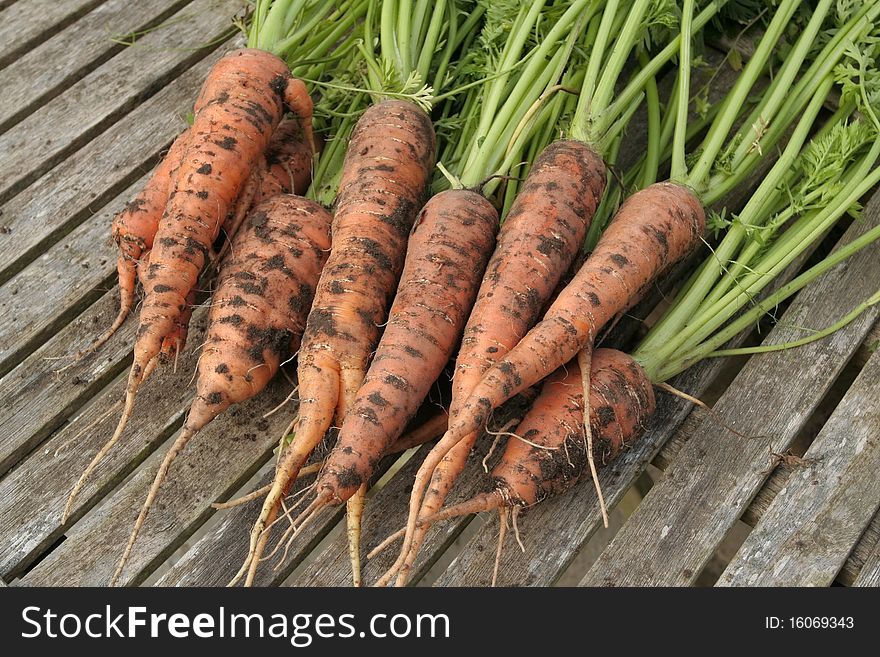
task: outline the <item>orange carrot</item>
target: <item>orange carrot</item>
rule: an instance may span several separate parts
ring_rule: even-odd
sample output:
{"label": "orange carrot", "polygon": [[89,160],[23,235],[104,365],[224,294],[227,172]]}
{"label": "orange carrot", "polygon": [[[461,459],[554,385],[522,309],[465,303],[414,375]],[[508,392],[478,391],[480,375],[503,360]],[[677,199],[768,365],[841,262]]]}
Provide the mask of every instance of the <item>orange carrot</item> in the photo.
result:
{"label": "orange carrot", "polygon": [[435,468],[453,447],[474,432],[481,430],[493,410],[515,395],[538,382],[576,356],[581,349],[591,348],[599,330],[637,302],[646,290],[665,269],[689,253],[697,245],[705,226],[705,216],[701,203],[691,190],[681,185],[666,182],[655,184],[630,196],[620,208],[589,258],[547,311],[543,319],[503,358],[490,367],[460,407],[446,434],[428,455],[417,473],[411,496],[407,532],[397,568],[401,565],[411,547],[424,490]]}
{"label": "orange carrot", "polygon": [[210,311],[206,343],[198,363],[197,394],[180,435],[166,454],[138,517],[129,541],[113,578],[114,583],[121,574],[153,502],[172,462],[193,436],[229,406],[247,400],[263,390],[279,369],[282,357],[297,350],[318,279],[330,246],[330,214],[319,205],[302,197],[282,194],[263,202],[249,214],[242,231],[237,235],[229,258],[224,261]]}
{"label": "orange carrot", "polygon": [[191,312],[192,295],[222,223],[265,150],[287,107],[303,120],[307,133],[311,134],[312,103],[303,82],[292,78],[285,62],[269,52],[257,49],[241,49],[227,54],[215,64],[204,83],[195,105],[195,115],[154,240],[145,277],[144,296],[122,416],[114,434],[85,470],[70,495],[68,508],[95,466],[120,437],[132,412],[137,391],[148,372],[158,363],[174,359],[181,346],[179,338]]}
{"label": "orange carrot", "polygon": [[293,116],[282,120],[274,132],[264,155],[254,167],[237,200],[233,211],[227,216],[222,229],[227,239],[217,257],[222,258],[247,213],[261,201],[282,194],[304,194],[311,182],[312,164],[312,143],[299,117]]}
{"label": "orange carrot", "polygon": [[[534,163],[502,227],[495,249],[466,327],[456,362],[449,415],[454,418],[487,369],[514,347],[539,318],[547,302],[579,251],[603,193],[605,184],[605,166],[601,158],[582,142],[559,140],[547,146]],[[478,435],[474,431],[445,456],[433,473],[430,485],[419,515],[425,517],[437,512],[463,469]],[[421,521],[412,540],[412,546],[400,571],[405,573],[415,561],[430,524]]]}
{"label": "orange carrot", "polygon": [[326,506],[349,502],[351,548],[355,582],[359,582],[359,525],[366,485],[378,462],[404,430],[447,363],[457,344],[475,296],[494,242],[498,221],[497,211],[480,193],[466,190],[449,190],[434,196],[424,207],[413,230],[399,287],[389,314],[388,322],[369,369],[340,430],[336,446],[329,455],[316,485],[316,498],[302,515],[307,516]]}
{"label": "orange carrot", "polygon": [[137,262],[143,258],[145,252],[152,248],[154,238],[178,169],[187,146],[189,134],[188,128],[178,136],[156,168],[140,193],[125,206],[114,218],[111,228],[112,236],[119,250],[117,265],[120,293],[120,302],[118,314],[107,331],[93,341],[91,345],[73,356],[73,360],[79,360],[83,356],[98,349],[108,341],[124,323],[134,306]]}
{"label": "orange carrot", "polygon": [[282,500],[298,472],[336,418],[341,423],[363,381],[369,359],[378,342],[379,328],[385,323],[388,306],[403,266],[407,238],[421,204],[434,160],[434,132],[429,116],[416,105],[402,101],[383,101],[366,110],[352,131],[343,167],[332,227],[332,250],[320,280],[299,353],[298,370],[300,405],[295,439],[281,457],[271,489],[251,533],[248,556],[233,583],[247,573],[246,585],[251,583],[268,537],[266,526],[274,520]]}
{"label": "orange carrot", "polygon": [[[492,471],[493,490],[421,519],[427,523],[498,508],[501,518],[498,556],[499,560],[508,515],[511,509],[515,519],[520,510],[534,505],[551,496],[557,496],[569,490],[588,473],[587,445],[584,436],[584,400],[580,369],[574,361],[547,378],[539,395],[508,441],[503,455]],[[629,356],[617,350],[597,349],[592,358],[590,380],[590,423],[593,436],[593,458],[601,465],[608,465],[641,434],[655,407],[653,387],[642,368]],[[402,571],[396,583],[402,586],[407,579]],[[498,575],[497,559],[492,584]]]}

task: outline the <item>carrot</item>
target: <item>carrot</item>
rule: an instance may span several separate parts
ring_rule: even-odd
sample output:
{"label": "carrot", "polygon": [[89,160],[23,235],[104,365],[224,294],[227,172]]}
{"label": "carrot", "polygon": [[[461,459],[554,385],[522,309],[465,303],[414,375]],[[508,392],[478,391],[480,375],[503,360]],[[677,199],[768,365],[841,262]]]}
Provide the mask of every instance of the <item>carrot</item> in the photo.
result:
{"label": "carrot", "polygon": [[304,195],[311,181],[313,150],[306,135],[306,131],[299,117],[292,116],[282,120],[275,132],[265,154],[266,170],[262,178],[254,200],[254,204],[280,194],[293,194]]}
{"label": "carrot", "polygon": [[114,217],[111,228],[111,234],[119,250],[117,269],[120,291],[120,303],[118,313],[110,327],[86,348],[71,357],[75,361],[103,346],[118,330],[126,320],[134,305],[137,263],[152,246],[159,223],[173,185],[173,181],[187,147],[190,132],[188,128],[177,137],[139,194],[133,199]]}
{"label": "carrot", "polygon": [[[425,459],[417,474],[411,496],[407,533],[401,553],[403,559],[410,550],[424,490],[434,470],[443,458],[455,445],[483,427],[491,412],[513,396],[536,383],[575,357],[580,350],[592,347],[598,331],[609,322],[635,304],[655,279],[668,267],[689,253],[697,245],[705,226],[705,215],[701,204],[692,191],[681,185],[666,182],[655,184],[630,196],[617,213],[589,258],[547,311],[543,319],[506,355],[489,368],[459,409],[447,432]],[[401,567],[400,560],[392,569]]]}
{"label": "carrot", "polygon": [[281,457],[272,486],[251,533],[248,556],[233,583],[247,573],[246,586],[251,583],[269,535],[263,531],[275,518],[281,501],[303,464],[336,419],[341,421],[352,404],[366,372],[369,359],[378,342],[379,328],[383,323],[403,265],[406,241],[425,192],[434,158],[434,132],[430,119],[418,105],[403,101],[384,101],[367,108],[352,131],[343,166],[332,226],[332,250],[320,279],[299,352],[298,373],[300,404],[295,439]]}
{"label": "carrot", "polygon": [[[504,452],[491,474],[492,490],[420,520],[429,523],[463,515],[498,509],[501,517],[498,556],[492,582],[496,581],[507,518],[512,509],[514,520],[521,510],[568,491],[589,472],[586,441],[584,435],[584,399],[580,368],[575,361],[548,377],[535,401],[508,441]],[[655,400],[652,384],[640,366],[625,353],[610,349],[597,349],[592,358],[590,377],[590,425],[594,440],[592,450],[594,460],[603,466],[610,463],[642,433],[655,408]],[[398,577],[397,585],[404,585],[406,577]]]}
{"label": "carrot", "polygon": [[316,485],[316,499],[303,513],[305,517],[324,507],[356,499],[354,518],[357,525],[362,507],[362,495],[352,498],[368,481],[380,459],[403,431],[445,366],[457,344],[477,291],[494,240],[498,222],[498,212],[480,193],[466,190],[449,190],[434,196],[422,210],[410,240],[404,268],[386,328],[369,369],[340,430],[336,446],[329,455]]}
{"label": "carrot", "polygon": [[285,62],[274,54],[258,49],[240,49],[227,54],[215,64],[205,81],[195,105],[195,116],[153,244],[145,280],[144,296],[134,350],[134,360],[129,374],[122,417],[113,436],[87,467],[69,497],[68,507],[95,466],[120,437],[132,412],[137,391],[155,361],[168,362],[181,347],[179,337],[191,311],[192,295],[223,221],[260,158],[287,107],[303,120],[307,133],[311,133],[312,104],[303,82],[292,78]]}
{"label": "carrot", "polygon": [[[498,241],[464,332],[453,379],[450,414],[453,418],[488,368],[507,353],[537,321],[551,295],[579,251],[604,190],[606,165],[586,144],[569,140],[558,140],[548,146],[536,160],[502,227]],[[445,456],[434,472],[419,515],[425,517],[437,512],[463,469],[478,435],[473,432]],[[412,547],[401,568],[402,577],[410,569],[427,534],[430,524],[421,521],[413,538]]]}
{"label": "carrot", "polygon": [[304,194],[310,184],[313,150],[311,133],[305,130],[300,119],[296,115],[281,121],[274,132],[264,155],[254,167],[237,200],[233,211],[227,216],[222,229],[227,238],[217,257],[222,258],[247,213],[263,200],[282,194]]}
{"label": "carrot", "polygon": [[261,392],[277,372],[283,356],[297,349],[320,272],[326,259],[330,244],[329,232],[331,217],[320,205],[301,197],[284,195],[265,200],[249,214],[243,230],[236,238],[230,257],[224,261],[210,311],[206,342],[198,363],[197,394],[181,432],[160,466],[111,583],[120,576],[133,548],[135,541],[173,461],[194,435],[232,404],[243,402]]}

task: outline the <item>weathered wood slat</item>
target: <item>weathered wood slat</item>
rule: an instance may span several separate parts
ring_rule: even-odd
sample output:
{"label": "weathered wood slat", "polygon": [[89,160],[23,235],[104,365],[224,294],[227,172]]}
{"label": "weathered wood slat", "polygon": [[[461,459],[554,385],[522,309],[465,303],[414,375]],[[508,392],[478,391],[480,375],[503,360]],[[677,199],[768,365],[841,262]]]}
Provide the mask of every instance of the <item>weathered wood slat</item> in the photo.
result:
{"label": "weathered wood slat", "polygon": [[[4,131],[121,50],[126,46],[111,40],[114,36],[136,33],[159,24],[162,20],[187,4],[191,0],[143,0],[133,3],[128,0],[108,0],[58,34],[18,57],[0,72],[0,86],[3,90],[0,100],[0,132]],[[55,6],[67,3],[53,2]]]}
{"label": "weathered wood slat", "polygon": [[0,12],[0,67],[5,66],[22,52],[63,29],[72,22],[106,0],[19,0]]}
{"label": "weathered wood slat", "polygon": [[50,171],[32,185],[3,205],[0,220],[5,227],[0,233],[0,282],[6,281],[77,225],[87,219],[152,167],[157,155],[185,126],[184,114],[192,105],[196,93],[210,67],[219,55],[217,51],[187,71],[94,140]]}
{"label": "weathered wood slat", "polygon": [[851,550],[880,505],[880,479],[876,475],[880,467],[880,398],[875,387],[880,377],[880,352],[870,359],[803,457],[808,464],[795,470],[757,526],[728,565],[718,582],[719,586],[827,586],[832,583]]}
{"label": "weathered wood slat", "polygon": [[880,587],[880,540],[875,545],[873,550],[867,558],[858,576],[854,582],[854,586],[865,587]]}
{"label": "weathered wood slat", "polygon": [[[263,502],[259,499],[223,512],[225,516],[212,530],[198,540],[158,582],[157,586],[222,586],[227,584],[238,571],[247,553],[249,535]],[[281,521],[273,528],[264,562],[256,573],[254,586],[276,586],[282,583],[290,574],[334,528],[343,518],[344,506],[328,509],[303,530],[301,535],[292,543],[282,564],[283,551],[269,557],[287,526],[286,521]],[[314,483],[314,476],[307,476],[293,483],[288,501],[301,500],[299,494]],[[371,482],[377,481],[401,456],[392,455],[382,459]],[[328,445],[322,444],[313,454],[309,461],[313,463],[327,455]],[[258,488],[271,482],[272,474],[271,470],[253,487]]]}
{"label": "weathered wood slat", "polygon": [[[38,253],[40,257],[16,273],[0,289],[0,375],[5,374],[47,337],[87,304],[115,271],[115,250],[109,237],[111,217],[141,188],[143,177],[154,157],[185,125],[179,114],[190,103],[204,75],[220,54],[214,53],[130,114],[119,123],[7,204],[9,233],[0,237],[0,258],[5,258],[7,274]],[[44,287],[47,280],[55,281],[52,287],[41,292],[43,304],[29,303],[28,290]],[[90,197],[81,192],[96,180],[91,192],[97,196],[114,195],[90,205]],[[84,222],[61,242],[59,236],[78,222]]]}
{"label": "weathered wood slat", "polygon": [[[119,583],[129,585],[141,582],[212,514],[209,504],[237,489],[265,462],[286,422],[282,414],[273,415],[264,422],[259,422],[261,415],[282,401],[290,390],[283,377],[274,382],[261,396],[227,412],[208,427],[181,454],[169,472],[169,476],[141,533],[129,564]],[[94,513],[75,525],[67,534],[67,539],[23,578],[25,584],[46,586],[105,585],[112,574],[165,450],[161,448],[138,470],[135,476],[110,497],[104,499]],[[165,385],[162,394],[167,397],[169,387]]]}
{"label": "weathered wood slat", "polygon": [[[163,367],[145,384],[125,436],[97,470],[78,503],[67,540],[26,576],[27,581],[45,584],[103,584],[136,515],[163,451],[153,455],[134,477],[108,499],[102,501],[100,511],[77,523],[77,518],[98,501],[157,446],[177,430],[194,393],[191,380],[205,328],[207,309],[198,309],[191,325],[190,347],[181,358],[177,373]],[[261,414],[279,403],[289,391],[290,385],[282,377],[255,401],[230,409],[195,438],[175,463],[157,505],[149,519],[126,581],[139,581],[207,517],[206,505],[244,483],[266,458],[287,420],[282,412],[262,421]],[[56,455],[55,451],[123,396],[125,375],[121,375],[77,418],[19,465],[0,485],[6,492],[0,505],[0,537],[13,543],[4,548],[4,561],[10,561],[14,553],[17,563],[6,563],[3,572],[16,568],[59,533],[59,515],[71,486],[99,446],[112,434],[119,410]]]}
{"label": "weathered wood slat", "polygon": [[838,576],[838,582],[845,585],[852,585],[871,558],[872,553],[880,544],[880,512],[874,518],[849,556]]}
{"label": "weathered wood slat", "polygon": [[144,36],[134,47],[126,49],[0,136],[0,150],[5,156],[0,162],[0,201],[5,201],[84,145],[141,102],[159,90],[183,71],[208,53],[216,40],[231,30],[230,17],[240,6],[239,0],[195,0],[192,4],[170,18],[167,25]]}
{"label": "weathered wood slat", "polygon": [[60,375],[54,373],[71,353],[72,345],[87,344],[90,337],[99,333],[115,316],[119,295],[115,291],[105,295],[74,322],[67,326],[0,381],[0,476],[59,427],[93,396],[99,393],[124,367],[130,360],[136,325],[134,321],[126,323],[108,344],[96,354],[82,359]]}
{"label": "weathered wood slat", "polygon": [[[63,327],[106,290],[114,285],[116,249],[109,236],[109,226],[116,211],[138,191],[146,180],[145,175],[118,196],[88,221],[77,228],[62,242],[56,244],[0,288],[0,376],[4,376],[32,352]],[[79,347],[68,345],[68,356],[87,346],[106,327],[94,326],[90,337],[82,334]],[[61,362],[56,364],[44,364],[45,368],[60,367],[66,363]],[[39,305],[32,302],[37,298],[41,299]],[[4,408],[0,413],[0,418],[6,414]],[[4,385],[4,380],[0,380],[0,390]]]}
{"label": "weathered wood slat", "polygon": [[[743,439],[720,427],[713,418],[706,418],[699,433],[686,443],[663,479],[653,488],[583,580],[584,585],[684,585],[693,583],[731,525],[739,518],[767,476],[767,438]],[[717,412],[745,435],[772,437],[774,451],[785,452],[803,422],[807,419],[876,319],[877,311],[873,309],[825,340],[792,351],[771,353],[751,358],[716,405]],[[880,268],[877,245],[862,251],[801,292],[768,337],[766,343],[789,340],[801,333],[792,327],[828,325],[872,293]],[[867,221],[854,224],[843,239],[848,240],[878,218],[880,199],[873,198],[866,209]]]}
{"label": "weathered wood slat", "polygon": [[[74,421],[65,426],[25,459],[0,482],[0,490],[4,491],[0,505],[0,540],[3,547],[0,559],[0,575],[16,572],[34,558],[41,547],[61,535],[60,515],[71,487],[96,452],[112,435],[121,410],[117,407],[97,425],[90,426],[95,420],[103,417],[124,394],[126,374],[122,373],[90,401]],[[194,393],[190,380],[199,354],[193,347],[202,343],[208,311],[198,308],[191,323],[190,347],[181,354],[176,374],[170,367],[162,367],[144,384],[125,435],[96,470],[78,500],[67,527],[77,520],[179,426]],[[82,435],[78,435],[86,426],[91,428]]]}
{"label": "weathered wood slat", "polygon": [[[262,503],[261,499],[219,513],[224,514],[219,523],[192,545],[176,564],[157,582],[157,586],[226,586],[238,571],[246,556],[250,531],[259,513]],[[266,561],[257,571],[254,586],[278,586],[290,573],[333,528],[342,519],[342,509],[335,509],[304,530],[302,534],[293,544],[283,567],[276,569],[280,554]],[[314,482],[314,475],[296,481],[291,490],[291,495],[295,495]],[[272,534],[267,555],[271,552],[287,525],[280,522]],[[255,488],[271,483],[272,474],[271,470],[256,484]],[[320,456],[316,453],[311,462]],[[291,415],[286,415],[288,422]]]}

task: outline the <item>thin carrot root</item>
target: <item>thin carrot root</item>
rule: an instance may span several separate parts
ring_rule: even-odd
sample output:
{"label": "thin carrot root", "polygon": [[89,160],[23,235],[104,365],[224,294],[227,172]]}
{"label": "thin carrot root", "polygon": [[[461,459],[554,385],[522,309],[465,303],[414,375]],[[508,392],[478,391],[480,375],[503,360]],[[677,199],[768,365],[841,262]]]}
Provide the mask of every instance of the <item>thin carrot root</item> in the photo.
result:
{"label": "thin carrot root", "polygon": [[[452,518],[466,515],[470,515],[497,508],[503,505],[504,499],[500,491],[495,491],[480,494],[466,501],[441,510],[436,513],[420,520],[426,523],[433,523]],[[374,586],[383,587],[390,585],[392,579],[397,576],[396,586],[404,586],[407,580],[408,571],[403,569],[403,562],[406,554],[402,552],[402,556],[378,579]]]}
{"label": "thin carrot root", "polygon": [[504,506],[499,509],[499,534],[491,583],[491,587],[496,587],[499,572],[504,541],[508,522],[509,508]]}
{"label": "thin carrot root", "polygon": [[172,463],[183,449],[199,430],[193,427],[185,427],[166,454],[160,466],[148,492],[147,497],[140,511],[128,541],[113,576],[109,582],[109,586],[115,586],[120,578],[129,559],[138,535],[144,524]]}
{"label": "thin carrot root", "polygon": [[70,493],[61,516],[61,523],[65,524],[69,517],[76,499],[94,470],[120,439],[124,431],[128,420],[132,416],[137,391],[155,367],[156,360],[154,358],[143,371],[134,369],[130,372],[122,414],[113,435],[100,449],[87,466],[75,484]]}
{"label": "thin carrot root", "polygon": [[[213,503],[210,505],[217,510],[224,510],[237,507],[260,498],[268,494],[272,487],[271,483],[267,485],[255,490],[248,494],[225,502]],[[313,474],[318,473],[323,466],[324,462],[323,460],[302,468],[297,475],[297,479],[303,478]]]}
{"label": "thin carrot root", "polygon": [[367,559],[369,560],[374,558],[395,542],[403,538],[405,532],[405,528],[404,526],[387,537],[371,550],[367,555]]}
{"label": "thin carrot root", "polygon": [[609,528],[608,514],[594,459],[592,432],[590,418],[590,377],[592,354],[592,348],[585,348],[578,353],[578,362],[581,373],[584,396],[584,419],[583,423],[585,435],[587,459],[599,502],[604,527]]}
{"label": "thin carrot root", "polygon": [[362,586],[361,570],[360,544],[362,521],[367,490],[367,486],[365,482],[352,497],[346,503],[346,511],[347,533],[349,555],[352,568],[352,578],[354,587]]}

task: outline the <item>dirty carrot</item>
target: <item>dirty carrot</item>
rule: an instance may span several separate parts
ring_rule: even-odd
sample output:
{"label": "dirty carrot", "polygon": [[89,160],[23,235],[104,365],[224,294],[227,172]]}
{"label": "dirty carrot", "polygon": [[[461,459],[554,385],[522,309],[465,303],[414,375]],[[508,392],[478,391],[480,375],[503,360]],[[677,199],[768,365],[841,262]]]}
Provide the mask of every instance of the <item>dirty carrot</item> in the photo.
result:
{"label": "dirty carrot", "polygon": [[[505,450],[491,473],[492,490],[423,518],[422,522],[430,523],[463,515],[498,509],[500,514],[501,530],[498,543],[503,542],[505,525],[512,510],[514,523],[519,512],[546,499],[566,492],[589,473],[587,447],[584,432],[584,399],[580,368],[574,360],[547,378],[531,408],[508,439]],[[622,351],[600,348],[593,353],[590,377],[590,425],[593,436],[592,456],[600,467],[608,465],[637,439],[643,431],[655,408],[655,399],[651,382],[636,362]],[[499,544],[492,583],[496,582],[501,551]],[[403,585],[407,578],[398,576],[397,585]]]}
{"label": "dirty carrot", "polygon": [[279,369],[282,359],[297,349],[318,280],[330,246],[330,214],[319,205],[302,197],[283,195],[264,201],[249,214],[242,231],[236,238],[229,258],[224,261],[209,313],[206,342],[198,363],[197,393],[181,432],[160,466],[111,583],[118,580],[130,555],[139,532],[174,459],[200,430],[231,405],[245,401],[263,390]]}
{"label": "dirty carrot", "polygon": [[[134,351],[134,359],[127,382],[124,409],[115,433],[96,460],[118,441],[133,410],[136,394],[153,362],[173,360],[181,347],[180,338],[191,311],[191,301],[199,276],[208,260],[221,225],[266,147],[286,108],[300,116],[309,131],[313,105],[302,82],[292,78],[284,61],[270,52],[254,49],[243,49],[228,53],[216,63],[207,77],[195,105],[195,116],[154,241],[145,278],[144,293]],[[70,498],[70,503],[98,461],[93,459],[75,486]]]}
{"label": "dirty carrot", "polygon": [[422,210],[410,239],[404,268],[386,328],[369,369],[340,430],[336,446],[330,454],[316,485],[316,500],[304,511],[304,517],[319,508],[348,501],[369,479],[382,456],[403,431],[452,355],[475,297],[495,236],[498,218],[495,208],[480,194],[465,190],[448,190],[433,197]]}
{"label": "dirty carrot", "polygon": [[368,361],[379,339],[379,326],[385,324],[387,303],[393,294],[403,264],[406,241],[423,198],[434,156],[434,132],[428,115],[410,101],[382,101],[366,110],[353,130],[346,155],[332,224],[332,249],[318,285],[313,306],[309,314],[298,360],[300,404],[295,438],[282,455],[271,490],[251,534],[249,555],[236,580],[248,572],[247,584],[251,582],[268,534],[262,532],[274,519],[281,501],[304,463],[337,417],[341,420],[350,407],[366,373]]}

